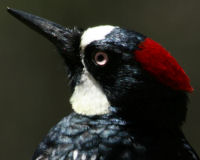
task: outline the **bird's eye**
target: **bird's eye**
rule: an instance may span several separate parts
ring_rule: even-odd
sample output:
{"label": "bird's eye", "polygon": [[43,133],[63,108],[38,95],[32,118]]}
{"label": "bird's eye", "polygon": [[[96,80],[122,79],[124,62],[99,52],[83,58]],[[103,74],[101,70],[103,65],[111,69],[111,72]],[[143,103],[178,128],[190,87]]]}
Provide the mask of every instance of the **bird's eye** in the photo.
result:
{"label": "bird's eye", "polygon": [[106,64],[108,61],[108,57],[106,53],[104,52],[97,52],[95,55],[94,60],[97,65],[102,66],[106,65]]}

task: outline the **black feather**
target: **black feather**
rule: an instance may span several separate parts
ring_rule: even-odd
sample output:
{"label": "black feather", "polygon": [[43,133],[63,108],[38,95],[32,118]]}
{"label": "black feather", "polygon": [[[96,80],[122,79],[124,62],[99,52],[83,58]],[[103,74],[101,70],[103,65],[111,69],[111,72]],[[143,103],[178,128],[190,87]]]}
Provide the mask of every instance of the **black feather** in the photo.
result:
{"label": "black feather", "polygon": [[128,123],[120,118],[113,114],[106,115],[100,116],[93,116],[89,117],[79,115],[75,113],[73,113],[68,116],[62,119],[56,126],[52,128],[48,134],[40,144],[35,153],[32,159],[34,160],[38,157],[41,157],[41,159],[54,160],[74,160],[74,152],[78,152],[76,160],[81,160],[82,157],[85,156],[87,160],[91,159],[93,156],[100,160],[170,160],[199,160],[196,154],[186,140],[182,133],[179,129],[174,129],[169,130],[164,127],[159,129],[155,128],[151,126],[139,126],[132,123]]}

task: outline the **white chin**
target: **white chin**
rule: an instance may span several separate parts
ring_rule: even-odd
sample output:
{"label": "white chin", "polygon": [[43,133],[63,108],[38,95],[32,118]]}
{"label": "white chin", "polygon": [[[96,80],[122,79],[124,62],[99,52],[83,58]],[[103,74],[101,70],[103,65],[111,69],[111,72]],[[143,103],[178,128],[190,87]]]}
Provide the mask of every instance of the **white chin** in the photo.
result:
{"label": "white chin", "polygon": [[87,70],[84,70],[82,75],[81,78],[80,83],[76,86],[74,91],[70,99],[70,102],[72,105],[73,110],[77,113],[84,115],[89,115],[87,116],[96,115],[101,115],[109,113],[109,108],[110,104],[106,96],[102,90],[100,86],[97,82],[90,74]]}

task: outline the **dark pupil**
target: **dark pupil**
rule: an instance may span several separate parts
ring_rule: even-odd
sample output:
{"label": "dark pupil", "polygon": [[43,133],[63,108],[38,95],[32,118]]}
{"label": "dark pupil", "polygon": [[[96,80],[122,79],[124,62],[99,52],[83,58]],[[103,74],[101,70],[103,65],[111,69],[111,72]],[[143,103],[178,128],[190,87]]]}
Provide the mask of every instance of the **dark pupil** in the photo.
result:
{"label": "dark pupil", "polygon": [[97,61],[100,62],[104,60],[104,56],[103,55],[99,55],[97,58]]}

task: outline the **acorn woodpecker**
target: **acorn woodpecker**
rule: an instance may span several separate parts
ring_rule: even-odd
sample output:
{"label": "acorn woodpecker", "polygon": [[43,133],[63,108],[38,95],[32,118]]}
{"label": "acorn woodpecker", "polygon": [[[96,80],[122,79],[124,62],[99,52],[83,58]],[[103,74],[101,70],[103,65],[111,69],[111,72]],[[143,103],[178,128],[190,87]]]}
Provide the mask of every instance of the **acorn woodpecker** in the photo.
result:
{"label": "acorn woodpecker", "polygon": [[64,118],[50,130],[47,135],[39,145],[32,158],[34,160],[200,160],[186,139],[182,131],[181,127],[186,117],[188,97],[188,93],[193,91],[187,75],[169,52],[156,42],[140,33],[115,26],[105,25],[95,27],[84,30],[75,28],[71,29],[62,26],[53,22],[25,12],[8,8],[8,12],[27,25],[40,33],[56,45],[56,47],[66,63],[72,94],[70,101],[74,112]]}

